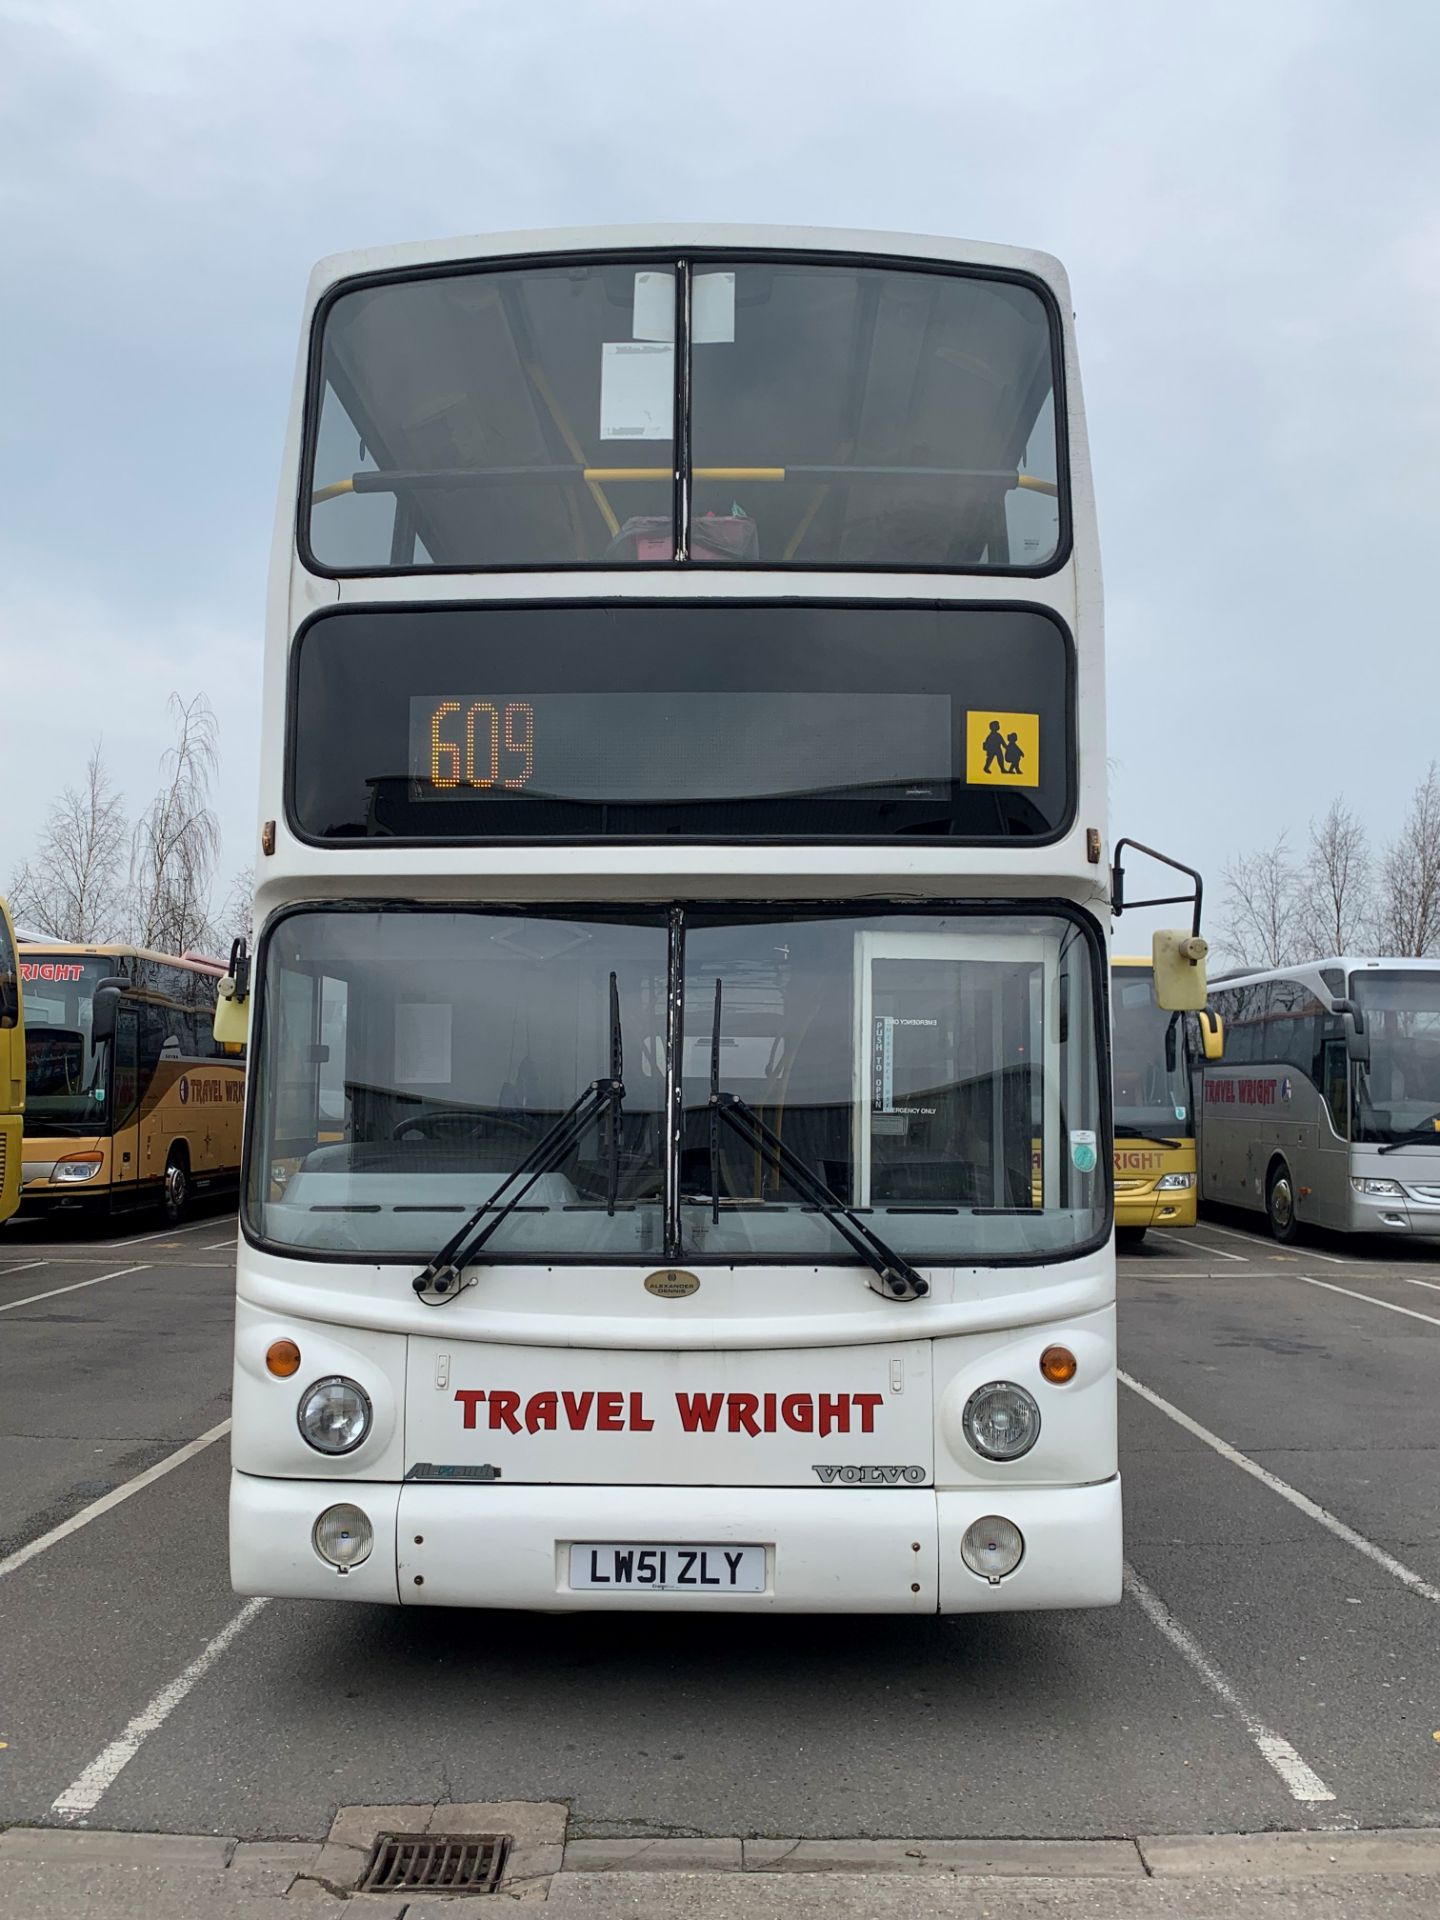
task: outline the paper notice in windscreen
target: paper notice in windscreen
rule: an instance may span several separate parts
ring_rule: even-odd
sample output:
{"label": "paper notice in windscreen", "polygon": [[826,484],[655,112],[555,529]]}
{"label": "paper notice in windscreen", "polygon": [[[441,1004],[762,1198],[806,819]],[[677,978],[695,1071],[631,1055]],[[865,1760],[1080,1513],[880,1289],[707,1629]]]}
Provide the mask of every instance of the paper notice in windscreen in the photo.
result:
{"label": "paper notice in windscreen", "polygon": [[696,344],[733,342],[735,337],[735,275],[733,271],[697,273],[692,288],[691,336]]}
{"label": "paper notice in windscreen", "polygon": [[452,1077],[452,1007],[447,1003],[398,1003],[396,1009],[395,1044],[395,1079],[397,1084],[450,1084]]}
{"label": "paper notice in windscreen", "polygon": [[636,341],[673,341],[675,334],[675,280],[673,272],[650,270],[636,271],[634,286],[632,335]]}
{"label": "paper notice in windscreen", "polygon": [[668,440],[672,436],[674,411],[673,346],[670,342],[604,342],[602,349],[601,413],[600,436],[602,440]]}
{"label": "paper notice in windscreen", "polygon": [[[735,335],[735,274],[733,270],[696,273],[691,286],[691,338],[697,344],[734,342]],[[673,272],[643,269],[635,274],[632,334],[636,341],[671,342],[675,333],[675,282]]]}

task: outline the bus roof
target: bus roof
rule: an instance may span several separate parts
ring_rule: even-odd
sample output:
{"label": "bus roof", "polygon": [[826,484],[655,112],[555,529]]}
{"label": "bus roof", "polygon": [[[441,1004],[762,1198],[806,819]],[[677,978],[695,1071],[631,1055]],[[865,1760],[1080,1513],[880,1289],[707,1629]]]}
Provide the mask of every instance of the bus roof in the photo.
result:
{"label": "bus roof", "polygon": [[1371,969],[1435,971],[1440,965],[1440,956],[1422,957],[1397,957],[1350,955],[1332,955],[1278,966],[1236,968],[1210,976],[1210,984],[1231,986],[1268,978],[1286,978],[1320,969],[1339,969],[1348,972]]}
{"label": "bus roof", "polygon": [[80,943],[48,938],[44,936],[23,934],[17,928],[17,948],[29,953],[72,954],[106,958],[133,958],[186,968],[209,974],[222,975],[225,967],[219,961],[191,953],[181,956],[123,943]]}
{"label": "bus roof", "polygon": [[308,302],[313,306],[334,284],[351,278],[493,259],[578,254],[700,250],[743,253],[758,251],[813,254],[872,255],[897,260],[915,260],[1030,274],[1049,285],[1065,314],[1071,310],[1068,279],[1061,263],[1048,252],[948,237],[883,231],[756,224],[649,223],[636,225],[525,230],[374,247],[326,256],[312,270]]}

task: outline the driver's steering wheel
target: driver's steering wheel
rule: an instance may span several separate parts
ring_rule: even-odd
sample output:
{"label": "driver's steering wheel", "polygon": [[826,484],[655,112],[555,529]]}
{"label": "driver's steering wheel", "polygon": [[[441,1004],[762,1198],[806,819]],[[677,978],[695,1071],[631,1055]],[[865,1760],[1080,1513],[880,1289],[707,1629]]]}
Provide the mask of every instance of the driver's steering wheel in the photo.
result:
{"label": "driver's steering wheel", "polygon": [[415,1114],[394,1123],[390,1138],[397,1141],[414,1136],[440,1143],[446,1139],[486,1141],[507,1136],[518,1140],[528,1147],[534,1144],[536,1136],[531,1128],[520,1122],[500,1116],[472,1115],[434,1110]]}

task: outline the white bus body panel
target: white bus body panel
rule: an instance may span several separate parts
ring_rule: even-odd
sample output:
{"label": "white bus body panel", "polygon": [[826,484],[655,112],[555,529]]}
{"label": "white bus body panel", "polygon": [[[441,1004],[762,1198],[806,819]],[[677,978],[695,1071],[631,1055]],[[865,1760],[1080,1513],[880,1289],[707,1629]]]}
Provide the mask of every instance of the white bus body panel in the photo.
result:
{"label": "white bus body panel", "polygon": [[[925,1338],[926,1305],[910,1306],[909,1335],[861,1344],[725,1348],[711,1344],[701,1321],[689,1346],[640,1344],[637,1329],[685,1337],[671,1301],[607,1321],[608,1345],[580,1345],[587,1331],[562,1312],[533,1318],[552,1340],[528,1345],[459,1337],[489,1318],[436,1335],[436,1310],[408,1306],[425,1316],[423,1334],[326,1325],[241,1302],[238,1307],[231,1571],[237,1591],[303,1597],[551,1609],[718,1606],[755,1610],[943,1611],[1110,1604],[1119,1599],[1120,1515],[1116,1444],[1113,1304],[1042,1323]],[[569,1545],[598,1540],[761,1544],[767,1553],[765,1592],[733,1595],[584,1591],[569,1587]],[[1037,1444],[1018,1462],[985,1461],[964,1439],[963,1408],[974,1390],[992,1379],[1018,1379],[1035,1394],[1043,1420]],[[306,1385],[332,1372],[358,1380],[375,1408],[371,1434],[350,1456],[322,1459],[300,1437],[295,1410]],[[1022,1566],[995,1587],[972,1575],[958,1555],[964,1528],[988,1512],[1013,1520],[1027,1540]],[[320,1512],[342,1499],[361,1505],[377,1534],[369,1559],[342,1576],[318,1557],[310,1538]],[[1039,1354],[1058,1339],[1077,1354],[1077,1379],[1059,1388],[1040,1377]],[[275,1338],[295,1339],[303,1365],[288,1381],[268,1374],[262,1356]],[[778,1276],[754,1269],[740,1279],[773,1300]],[[535,1289],[534,1269],[496,1275]],[[941,1302],[933,1319],[953,1325],[960,1308]],[[635,1274],[600,1274],[633,1294]],[[871,1295],[881,1325],[898,1310]],[[749,1331],[764,1338],[764,1311],[749,1316]],[[484,1482],[460,1476],[499,1470]]]}
{"label": "white bus body panel", "polygon": [[[981,1493],[884,1489],[775,1489],[407,1485],[263,1479],[238,1473],[232,1478],[230,1521],[232,1580],[237,1592],[317,1599],[555,1611],[713,1611],[839,1613],[995,1612],[1114,1605],[1121,1599],[1121,1495],[1118,1475],[1098,1485]],[[603,1539],[653,1542],[760,1543],[766,1547],[766,1591],[753,1594],[598,1592],[569,1586],[568,1545]],[[364,1563],[342,1574],[320,1561],[309,1540],[317,1515],[339,1500],[361,1505],[375,1529],[375,1546]],[[960,1558],[960,1540],[972,1521],[999,1512],[1019,1527],[1027,1544],[1020,1566],[997,1585],[972,1574]]]}

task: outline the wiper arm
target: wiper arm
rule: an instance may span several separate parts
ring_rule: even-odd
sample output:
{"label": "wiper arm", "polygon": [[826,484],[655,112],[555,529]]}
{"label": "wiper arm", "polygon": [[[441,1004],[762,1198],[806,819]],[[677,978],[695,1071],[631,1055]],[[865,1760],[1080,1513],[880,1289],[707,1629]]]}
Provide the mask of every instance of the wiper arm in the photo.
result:
{"label": "wiper arm", "polygon": [[1114,1123],[1113,1131],[1116,1138],[1139,1139],[1151,1141],[1156,1145],[1177,1150],[1185,1146],[1183,1141],[1167,1138],[1140,1128],[1124,1123]]}
{"label": "wiper arm", "polygon": [[490,1197],[478,1207],[412,1282],[413,1290],[430,1305],[439,1304],[461,1291],[464,1267],[473,1263],[495,1232],[514,1213],[540,1178],[557,1168],[590,1127],[609,1115],[607,1213],[614,1215],[618,1182],[619,1114],[626,1093],[619,1069],[623,1060],[616,977],[610,975],[610,1076],[595,1080],[516,1165]]}
{"label": "wiper arm", "polygon": [[795,1154],[740,1095],[719,1089],[718,1079],[722,986],[717,978],[711,1055],[710,1152],[713,1221],[718,1222],[720,1210],[718,1124],[723,1119],[763,1159],[768,1154],[793,1187],[827,1220],[873,1272],[872,1289],[890,1298],[912,1300],[928,1295],[929,1283],[858,1216],[805,1161]]}
{"label": "wiper arm", "polygon": [[613,1219],[618,1196],[621,1104],[624,1098],[623,1075],[623,1042],[620,1019],[617,975],[612,971],[609,977],[609,1049],[610,1083],[615,1092],[607,1107],[606,1141],[607,1161],[606,1212]]}
{"label": "wiper arm", "polygon": [[1380,1154],[1387,1154],[1407,1145],[1428,1143],[1440,1144],[1440,1110],[1395,1140],[1379,1147]]}

